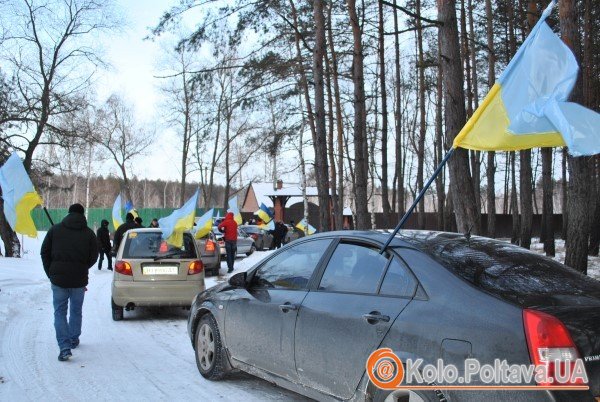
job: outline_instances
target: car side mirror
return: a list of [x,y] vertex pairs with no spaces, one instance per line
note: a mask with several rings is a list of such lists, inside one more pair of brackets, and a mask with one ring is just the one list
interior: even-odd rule
[[247,273],[245,272],[240,272],[230,277],[228,282],[232,287],[237,288],[246,288],[247,286]]

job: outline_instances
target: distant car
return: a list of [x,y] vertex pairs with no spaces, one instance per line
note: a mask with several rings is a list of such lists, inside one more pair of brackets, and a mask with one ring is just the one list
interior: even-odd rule
[[221,254],[216,237],[212,231],[208,235],[203,238],[195,240],[201,253],[201,259],[204,265],[205,275],[209,273],[213,275],[218,275],[221,263]]
[[285,224],[288,230],[285,236],[284,242],[282,243],[286,244],[292,241],[304,236],[304,234],[300,230],[293,226],[288,224]]
[[243,225],[239,228],[251,237],[253,238],[255,245],[257,250],[261,251],[265,249],[271,249],[273,242],[273,236],[268,231],[261,228],[255,225]]
[[[450,233],[406,231],[395,237],[383,254],[379,251],[388,234],[372,231],[346,231],[314,234],[296,241],[272,253],[249,270],[232,276],[228,281],[197,295],[188,319],[188,334],[195,351],[197,366],[201,375],[210,380],[218,380],[234,369],[242,370],[317,400],[374,401],[509,401],[599,401],[600,394],[600,283],[553,260],[498,240]],[[500,360],[510,365],[545,365],[551,378],[579,357],[587,370],[589,391],[556,391],[552,389],[503,391],[447,389],[435,379],[436,390],[405,389],[379,390],[369,380],[366,370],[367,357],[378,348],[389,348],[401,359],[419,359],[434,366],[439,360],[463,369],[467,358],[477,359],[479,363],[492,366]],[[518,384],[537,387],[536,379],[528,378]],[[474,385],[484,385],[480,377]]]
[[[249,257],[256,249],[255,243],[253,238],[248,235],[244,232],[238,227],[237,252],[237,254],[244,254]],[[226,255],[225,244],[223,237],[223,233],[219,231],[218,227],[214,225],[213,230],[213,234],[214,234],[220,249],[221,254],[222,256]]]
[[138,306],[178,306],[189,307],[195,295],[205,289],[204,276],[204,269],[196,243],[190,233],[184,233],[182,248],[177,248],[167,244],[162,238],[162,233],[160,229],[148,228],[140,228],[127,231],[117,253],[112,284],[111,301],[113,321],[123,320],[123,309],[131,310]]

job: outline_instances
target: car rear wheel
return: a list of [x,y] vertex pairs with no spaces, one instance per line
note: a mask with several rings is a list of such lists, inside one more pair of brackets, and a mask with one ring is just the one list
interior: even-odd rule
[[112,315],[113,320],[115,321],[119,321],[123,319],[123,307],[119,306],[114,303],[114,300],[111,299]]
[[197,366],[202,376],[210,380],[221,380],[228,372],[221,340],[219,331],[214,317],[210,314],[206,314],[200,320],[197,327],[195,335],[195,353]]
[[255,243],[253,243],[250,249],[246,254],[248,256],[250,256],[255,250],[256,252],[256,248],[254,244]]

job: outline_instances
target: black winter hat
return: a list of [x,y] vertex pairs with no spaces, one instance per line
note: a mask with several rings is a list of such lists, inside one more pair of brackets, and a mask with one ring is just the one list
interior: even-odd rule
[[126,216],[126,221],[134,221],[134,217],[132,213],[127,213]]
[[69,207],[68,213],[78,213],[83,215],[85,212],[84,208],[81,204],[77,203],[74,204]]
[[110,223],[106,220],[104,218],[101,222],[101,225],[104,226],[108,226],[109,224]]

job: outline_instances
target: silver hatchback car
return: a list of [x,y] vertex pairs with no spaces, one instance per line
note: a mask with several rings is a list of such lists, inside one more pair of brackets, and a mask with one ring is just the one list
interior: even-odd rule
[[112,285],[111,303],[113,321],[123,320],[123,310],[131,310],[138,306],[178,306],[189,307],[197,293],[205,290],[204,275],[204,268],[196,242],[190,233],[184,233],[183,244],[181,248],[174,247],[164,242],[160,229],[149,228],[131,229],[125,233],[124,238],[117,253]]

